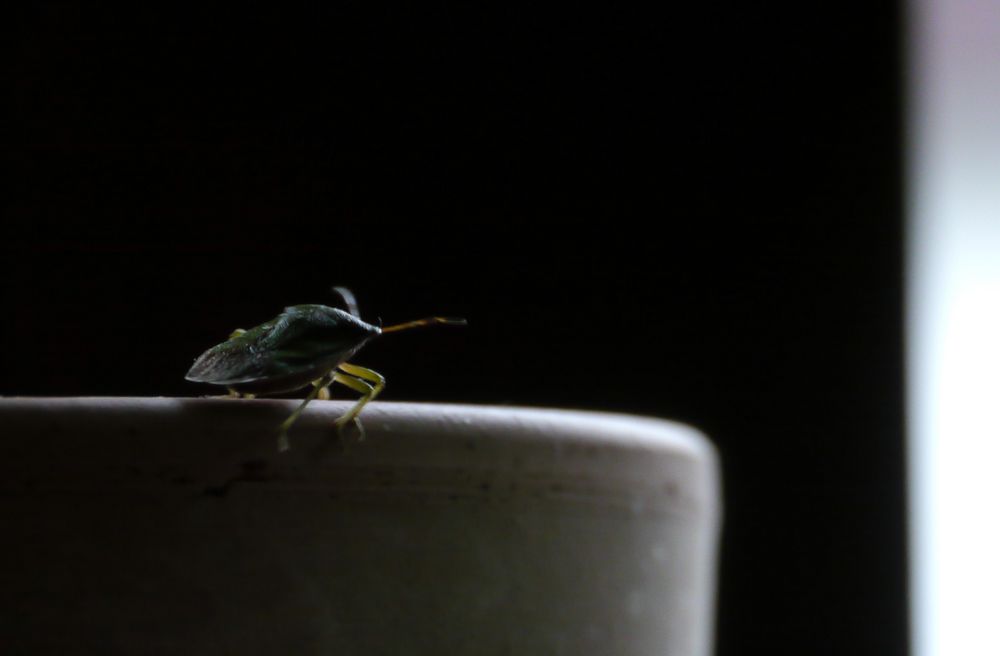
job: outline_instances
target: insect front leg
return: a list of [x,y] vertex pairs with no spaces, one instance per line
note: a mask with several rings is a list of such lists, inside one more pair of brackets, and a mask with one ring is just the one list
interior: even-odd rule
[[380,394],[385,385],[385,380],[383,376],[369,369],[355,365],[343,363],[338,366],[343,373],[334,373],[334,382],[340,383],[357,391],[363,395],[351,409],[336,421],[338,428],[341,432],[348,423],[356,422],[364,437],[364,432],[358,417],[365,405]]

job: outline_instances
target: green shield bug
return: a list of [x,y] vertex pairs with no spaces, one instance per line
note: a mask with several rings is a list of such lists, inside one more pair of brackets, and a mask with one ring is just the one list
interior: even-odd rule
[[313,388],[298,407],[280,426],[278,449],[283,452],[289,448],[287,433],[308,403],[317,398],[329,399],[328,387],[333,383],[343,384],[362,395],[353,407],[336,421],[339,431],[352,421],[365,434],[358,417],[364,406],[382,391],[386,380],[373,370],[347,363],[368,341],[383,334],[434,324],[465,325],[465,319],[431,317],[385,327],[368,323],[361,319],[353,293],[343,287],[336,287],[332,290],[341,296],[348,310],[315,304],[287,306],[280,315],[253,328],[235,330],[227,340],[209,349],[199,356],[185,376],[187,380],[226,387],[233,396],[253,396],[292,392],[309,386]]

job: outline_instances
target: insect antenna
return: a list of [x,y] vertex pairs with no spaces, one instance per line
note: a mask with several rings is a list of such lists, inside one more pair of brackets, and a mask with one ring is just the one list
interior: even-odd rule
[[391,332],[395,332],[420,327],[440,324],[447,325],[467,325],[467,321],[462,318],[430,317],[389,326],[380,329],[383,334]]
[[335,286],[331,288],[335,294],[339,295],[344,302],[350,314],[359,319],[361,318],[355,296],[353,294],[348,288],[341,286]]

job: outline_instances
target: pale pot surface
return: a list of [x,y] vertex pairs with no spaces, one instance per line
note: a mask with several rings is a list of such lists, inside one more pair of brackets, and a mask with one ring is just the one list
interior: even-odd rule
[[710,652],[719,510],[718,467],[713,448],[703,436],[680,424],[619,415],[534,409],[375,402],[364,410],[365,442],[341,444],[332,423],[350,404],[314,401],[291,432],[292,451],[278,454],[275,429],[297,401],[139,398],[0,399],[0,512],[5,524],[0,583],[0,632],[12,653],[274,654],[633,655],[707,656]]

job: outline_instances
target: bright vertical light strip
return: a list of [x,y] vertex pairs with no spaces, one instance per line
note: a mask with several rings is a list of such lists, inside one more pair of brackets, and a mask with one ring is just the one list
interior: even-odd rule
[[912,618],[915,656],[1000,655],[1000,0],[911,0],[909,29],[908,160],[908,339],[910,454]]

